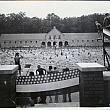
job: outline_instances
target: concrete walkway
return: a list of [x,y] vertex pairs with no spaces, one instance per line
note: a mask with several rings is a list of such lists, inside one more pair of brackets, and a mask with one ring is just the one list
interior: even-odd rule
[[41,107],[79,107],[79,102],[68,102],[64,103],[55,103],[43,104],[35,104],[34,108]]

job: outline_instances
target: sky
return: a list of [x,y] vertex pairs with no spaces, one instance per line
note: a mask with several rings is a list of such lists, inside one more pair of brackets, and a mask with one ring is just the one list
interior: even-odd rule
[[0,1],[0,14],[19,13],[17,12],[23,11],[21,12],[26,12],[26,16],[33,17],[45,18],[47,15],[47,14],[51,13],[55,13],[57,15],[62,18],[67,17],[79,17],[79,16],[91,14],[96,13],[105,13],[110,12],[110,1]]

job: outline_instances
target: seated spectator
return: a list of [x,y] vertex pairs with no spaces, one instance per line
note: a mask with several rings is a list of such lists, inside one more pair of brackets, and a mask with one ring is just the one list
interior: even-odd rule
[[59,72],[57,69],[57,67],[54,67],[54,72]]
[[40,76],[41,75],[42,75],[46,74],[46,70],[40,67],[42,66],[38,65],[37,67],[38,69],[36,71],[36,75],[38,71]]
[[52,66],[49,66],[49,71],[48,69],[47,73],[53,73],[52,68]]
[[69,68],[65,67],[67,68],[63,69],[63,72],[65,72],[69,71]]
[[49,66],[49,71],[52,71],[52,66]]
[[34,72],[30,72],[29,75],[30,76],[34,76]]

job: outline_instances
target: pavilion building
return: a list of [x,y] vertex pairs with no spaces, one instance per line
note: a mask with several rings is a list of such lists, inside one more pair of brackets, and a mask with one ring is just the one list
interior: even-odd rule
[[38,33],[26,34],[28,33],[22,34],[23,33],[19,34],[1,34],[0,39],[0,47],[3,48],[21,47],[45,47],[47,48],[54,47],[58,48],[63,47],[76,47],[80,46],[78,47],[89,46],[102,46],[102,41],[98,34],[96,33],[62,33],[57,29],[55,28],[57,27],[53,27],[53,28],[50,32],[46,33]]

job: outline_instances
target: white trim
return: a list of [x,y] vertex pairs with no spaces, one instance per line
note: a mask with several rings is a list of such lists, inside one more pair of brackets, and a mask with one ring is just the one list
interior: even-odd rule
[[71,79],[60,81],[48,83],[36,84],[22,85],[16,85],[16,92],[36,92],[47,91],[59,89],[69,87],[74,86],[79,84],[79,78],[78,77],[76,78]]

